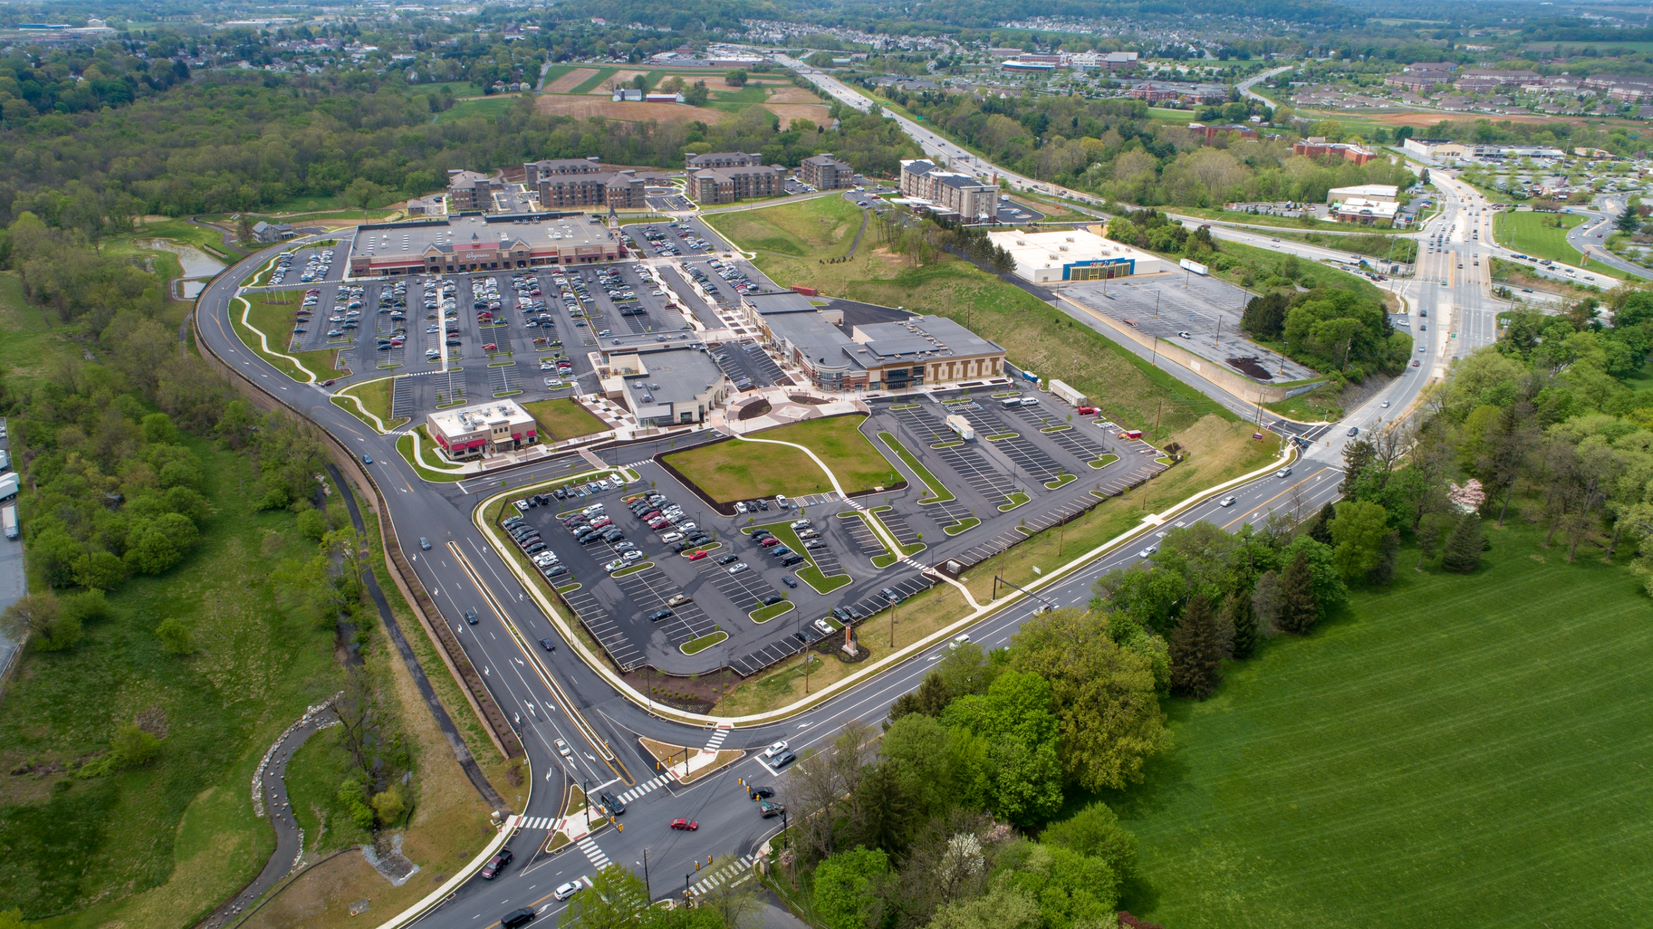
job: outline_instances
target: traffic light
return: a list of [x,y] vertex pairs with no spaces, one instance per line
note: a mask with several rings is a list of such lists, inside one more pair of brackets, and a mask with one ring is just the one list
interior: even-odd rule
[[697,859],[695,862],[695,871],[698,872],[701,870],[702,866]]
[[737,781],[740,786],[746,786],[746,782],[743,776],[738,778],[737,777]]
[[707,859],[706,866],[709,867],[713,864],[713,857],[710,853]]
[[623,833],[624,829],[623,823],[616,822],[615,825],[618,832]]

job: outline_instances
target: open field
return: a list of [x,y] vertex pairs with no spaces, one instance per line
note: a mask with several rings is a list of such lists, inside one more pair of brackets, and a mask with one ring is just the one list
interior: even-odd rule
[[603,421],[571,399],[564,398],[525,403],[523,408],[534,417],[541,431],[541,441],[560,441],[604,431],[608,428]]
[[[801,451],[787,446],[730,440],[664,456],[665,461],[712,499],[723,503],[782,494],[793,497],[832,491],[831,483],[817,465]],[[750,434],[752,438],[791,442],[810,448],[833,472],[846,492],[855,493],[879,487],[895,487],[903,483],[898,473],[858,429],[866,416],[853,415],[811,420]]]
[[598,117],[629,122],[656,122],[666,124],[685,124],[696,122],[715,124],[727,115],[721,110],[670,103],[616,102],[604,97],[562,95],[541,95],[535,101],[536,109],[542,113],[580,118]]
[[1653,687],[1653,645],[1639,584],[1622,568],[1587,559],[1569,566],[1555,550],[1541,549],[1537,530],[1492,531],[1487,567],[1471,578],[1415,572],[1416,552],[1406,551],[1393,589],[1353,597],[1351,615],[1306,639],[1279,639],[1256,660],[1234,668],[1219,695],[1205,703],[1174,702],[1171,709],[1174,752],[1150,765],[1145,785],[1113,800],[1141,843],[1140,883],[1126,889],[1123,907],[1167,926],[1480,927],[1624,926],[1640,922],[1653,903],[1653,823],[1645,816],[1646,772],[1653,763],[1653,730],[1646,725],[1646,696]]
[[545,91],[549,93],[560,94],[574,93],[575,89],[599,73],[596,68],[573,68],[552,80],[545,86]]
[[1586,217],[1577,214],[1543,213],[1526,211],[1497,213],[1494,220],[1494,237],[1499,244],[1519,252],[1577,266],[1583,257],[1565,240],[1567,232],[1582,223]]

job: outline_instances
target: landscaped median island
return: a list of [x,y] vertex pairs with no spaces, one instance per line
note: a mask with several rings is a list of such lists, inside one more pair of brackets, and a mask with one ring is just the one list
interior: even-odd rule
[[396,445],[399,454],[411,465],[422,480],[433,483],[450,483],[464,480],[471,475],[455,466],[441,462],[440,454],[421,425],[414,430],[398,437]]
[[289,352],[295,320],[294,311],[298,304],[291,294],[242,294],[231,300],[229,311],[233,328],[243,343],[288,377],[301,383],[311,383],[349,373],[337,371],[338,349],[326,349],[304,352]]
[[690,641],[682,645],[680,650],[684,655],[691,656],[722,643],[729,638],[728,633],[722,630],[718,630]]
[[749,617],[754,623],[763,624],[788,613],[795,609],[795,604],[788,600],[782,600],[776,603],[762,606],[750,613]]
[[893,435],[888,432],[879,432],[879,438],[899,459],[911,469],[924,484],[929,494],[918,501],[918,505],[925,505],[951,502],[957,497]]
[[722,749],[715,752],[707,752],[702,749],[670,744],[643,737],[637,741],[656,761],[656,770],[669,772],[678,783],[685,785],[691,784],[717,771],[744,756],[745,752],[739,749]]
[[710,499],[719,504],[784,495],[795,498],[833,491],[826,474],[800,449],[772,443],[787,442],[809,448],[834,473],[846,493],[853,494],[879,489],[894,489],[906,485],[900,475],[858,429],[867,416],[854,414],[809,420],[749,434],[753,442],[730,439],[663,456],[659,460]]
[[805,559],[805,564],[796,572],[796,576],[820,594],[825,594],[852,583],[853,579],[849,574],[827,575],[820,569],[811,552],[788,522],[782,522],[750,526],[741,531],[747,535],[762,530],[770,533],[789,549]]
[[382,434],[387,433],[408,423],[411,418],[404,416],[392,419],[394,377],[386,377],[349,386],[337,392],[330,400],[333,404],[345,410]]

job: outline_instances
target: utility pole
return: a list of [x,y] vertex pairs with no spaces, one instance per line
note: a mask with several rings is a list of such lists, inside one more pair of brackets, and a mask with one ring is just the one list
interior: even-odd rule
[[646,896],[652,899],[652,891],[650,887],[648,859],[648,850],[646,846],[643,850],[642,861],[645,879]]
[[889,645],[893,653],[895,646],[895,631],[894,627],[899,604],[897,603],[891,603],[891,612],[889,626]]

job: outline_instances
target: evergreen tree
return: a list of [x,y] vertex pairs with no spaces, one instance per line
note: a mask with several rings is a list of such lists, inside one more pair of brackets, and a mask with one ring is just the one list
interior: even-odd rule
[[1308,536],[1321,544],[1334,545],[1331,530],[1331,524],[1335,516],[1335,510],[1333,504],[1329,502],[1324,505],[1308,528]]
[[1313,629],[1321,617],[1321,605],[1316,594],[1312,567],[1307,553],[1300,551],[1288,564],[1281,576],[1281,599],[1277,624],[1283,631],[1298,635],[1305,635]]
[[1221,681],[1221,668],[1229,646],[1229,636],[1224,635],[1217,612],[1205,596],[1195,596],[1188,604],[1179,623],[1173,632],[1170,642],[1172,688],[1174,692],[1197,699],[1204,699],[1214,694]]
[[1617,231],[1629,234],[1636,232],[1640,225],[1640,218],[1634,205],[1627,205],[1625,210],[1620,214],[1615,224]]
[[1471,573],[1479,568],[1484,542],[1480,520],[1475,514],[1466,514],[1455,526],[1445,545],[1442,558],[1442,568],[1457,573]]
[[1251,592],[1243,590],[1235,590],[1224,600],[1223,611],[1224,622],[1233,630],[1232,654],[1235,659],[1246,659],[1254,655],[1260,642],[1260,628]]

